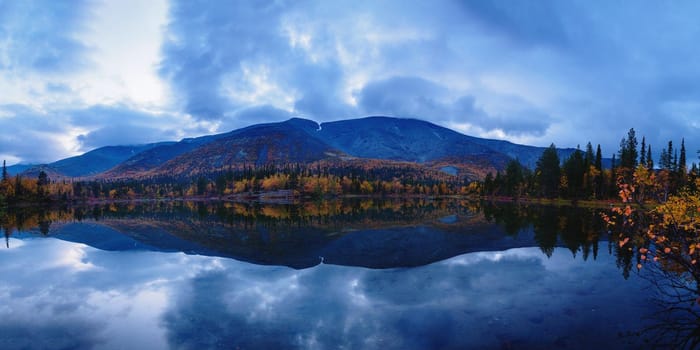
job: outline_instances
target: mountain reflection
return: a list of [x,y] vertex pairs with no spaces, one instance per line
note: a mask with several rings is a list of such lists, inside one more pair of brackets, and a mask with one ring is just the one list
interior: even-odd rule
[[298,205],[213,202],[154,202],[123,204],[114,203],[101,205],[55,209],[26,209],[7,212],[0,219],[6,238],[19,232],[46,235],[65,240],[87,244],[104,250],[136,250],[179,251],[194,254],[228,257],[259,264],[283,265],[298,268],[307,268],[321,263],[378,268],[419,266],[469,252],[489,250],[500,250],[537,245],[549,256],[557,246],[566,246],[575,255],[580,252],[586,260],[591,253],[595,259],[603,229],[594,209],[482,204],[478,202],[446,200],[438,201],[416,200],[350,200],[314,202]]

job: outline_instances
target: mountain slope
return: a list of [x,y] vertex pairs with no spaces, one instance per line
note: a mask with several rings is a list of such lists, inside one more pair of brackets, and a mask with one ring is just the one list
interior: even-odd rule
[[[318,135],[330,144],[350,154],[360,157],[401,160],[417,162],[428,162],[446,159],[469,161],[487,158],[497,169],[502,170],[509,159],[517,159],[525,166],[533,169],[545,148],[516,144],[506,141],[472,137],[422,120],[387,117],[369,117],[365,118],[322,123]],[[566,159],[576,149],[559,149],[559,159]]]
[[357,157],[408,161],[422,163],[447,158],[482,154],[500,157],[500,154],[494,154],[493,150],[478,144],[456,132],[427,122],[413,119],[403,119],[384,117],[370,117],[366,118],[323,123],[320,125],[321,129],[316,132],[318,137],[333,146]]
[[[105,173],[100,177],[122,177],[140,172],[139,176],[172,176],[189,175],[245,165],[258,166],[269,164],[307,163],[327,158],[342,156],[342,154],[317,138],[311,137],[303,129],[314,123],[310,121],[290,120],[285,122],[254,125],[227,133],[211,136],[205,143],[197,139],[193,141],[185,140],[169,146],[166,150],[177,150],[166,155],[163,149],[155,149],[128,160],[123,164]],[[160,156],[167,155],[169,159],[160,159],[156,162],[146,163],[155,151]],[[139,168],[135,168],[133,164],[138,164]]]
[[8,175],[13,176],[17,174],[19,174],[31,168],[38,166],[37,164],[14,164],[16,165],[7,166],[6,169],[8,173]]
[[40,171],[44,171],[52,177],[79,177],[95,175],[103,172],[123,162],[133,156],[153,148],[168,144],[168,142],[141,145],[125,146],[108,146],[99,148],[88,152],[82,155],[68,158],[44,165],[36,165],[23,170],[23,173],[28,176],[36,176]]

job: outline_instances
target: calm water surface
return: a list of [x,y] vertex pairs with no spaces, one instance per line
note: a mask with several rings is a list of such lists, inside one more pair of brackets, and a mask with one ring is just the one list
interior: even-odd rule
[[665,275],[651,268],[637,271],[632,253],[609,242],[595,210],[561,208],[483,205],[463,202],[402,202],[360,201],[295,205],[250,205],[223,203],[158,203],[38,210],[7,211],[1,216],[7,244],[0,252],[0,349],[228,349],[291,348],[314,349],[413,349],[630,348],[691,338],[696,305],[688,304],[682,313],[669,313],[660,285],[649,278]]

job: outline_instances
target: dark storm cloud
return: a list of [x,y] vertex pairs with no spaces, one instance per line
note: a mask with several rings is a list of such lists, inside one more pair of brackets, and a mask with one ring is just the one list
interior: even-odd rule
[[23,72],[28,71],[34,71],[40,73],[66,73],[75,71],[85,68],[89,63],[87,56],[89,48],[76,36],[85,29],[85,23],[90,15],[91,2],[84,0],[70,0],[68,1],[6,1],[0,2],[0,56],[0,69]]

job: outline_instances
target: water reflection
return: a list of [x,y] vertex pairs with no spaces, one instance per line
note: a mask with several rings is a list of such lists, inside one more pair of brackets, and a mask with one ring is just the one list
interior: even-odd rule
[[597,254],[598,242],[602,234],[595,211],[586,209],[482,205],[474,202],[440,201],[403,201],[357,200],[288,205],[188,202],[155,202],[125,205],[111,204],[82,208],[66,208],[50,211],[37,209],[32,212],[25,210],[7,213],[1,220],[6,237],[21,232],[35,232],[108,250],[138,250],[179,251],[196,254],[222,256],[262,264],[282,265],[298,268],[307,268],[321,263],[379,268],[419,266],[469,252],[532,246],[534,241],[548,255],[557,246],[567,246],[575,256],[580,250],[586,260],[590,253]]
[[625,347],[648,342],[675,347],[693,347],[698,337],[697,278],[659,264],[637,272],[634,250],[610,241],[596,209],[443,201],[356,201],[307,203],[301,206],[221,203],[155,202],[47,209],[33,208],[2,213],[0,221],[9,249],[0,249],[0,299],[8,302],[0,307],[0,348],[44,348],[53,343],[62,348],[300,348],[558,348]]
[[[310,269],[296,270],[285,267],[254,265],[221,258],[143,251],[126,253],[103,251],[80,244],[51,239],[26,239],[23,245],[0,253],[0,290],[7,303],[0,311],[3,327],[2,348],[41,348],[55,338],[63,339],[65,347],[88,348],[256,348],[361,348],[365,349],[488,348],[540,348],[610,346],[625,346],[634,340],[618,335],[636,327],[644,311],[636,307],[645,297],[631,292],[641,286],[638,278],[621,285],[610,255],[603,255],[594,263],[572,258],[565,249],[555,249],[549,259],[536,248],[521,248],[498,252],[471,253],[437,263],[410,269],[367,269],[323,264]],[[32,329],[33,337],[24,337],[28,332],[6,333],[7,329]],[[615,309],[609,306],[620,299]]]

